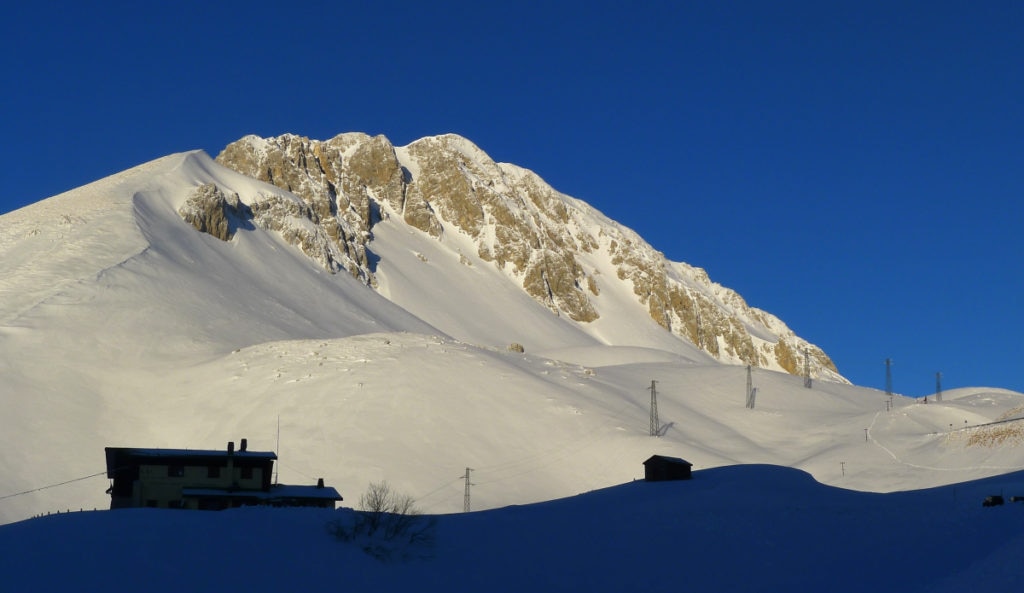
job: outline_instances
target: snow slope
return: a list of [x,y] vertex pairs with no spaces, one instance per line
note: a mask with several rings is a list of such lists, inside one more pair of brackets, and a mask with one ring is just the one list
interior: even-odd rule
[[[192,229],[176,212],[195,186],[212,181],[249,204],[271,195],[296,200],[287,192],[223,169],[201,152],[173,155],[0,217],[0,371],[3,377],[0,524],[55,510],[107,507],[104,446],[218,448],[245,436],[255,450],[278,449],[281,482],[309,482],[321,476],[351,501],[371,482],[385,478],[431,513],[461,510],[465,467],[474,468],[473,508],[492,508],[557,498],[625,482],[642,474],[641,462],[654,453],[685,457],[699,469],[741,463],[777,464],[806,470],[823,482],[846,488],[883,492],[947,484],[1024,469],[1020,424],[1024,394],[981,388],[946,393],[943,402],[921,403],[858,387],[817,381],[807,390],[798,377],[755,369],[756,408],[745,409],[746,369],[719,363],[663,331],[647,317],[582,330],[576,322],[555,316],[464,250],[470,265],[456,259],[460,236],[447,234],[441,242],[414,234],[394,215],[373,228],[379,293],[344,274],[331,275],[272,232],[245,226],[227,243]],[[649,436],[651,383],[656,380],[661,437]],[[1002,420],[1003,438],[980,425]],[[511,342],[524,344],[525,354],[508,351]]]
[[[213,512],[138,509],[63,514],[0,526],[0,557],[4,589],[44,591],[145,590],[154,592],[247,590],[454,591],[694,591],[890,591],[911,592],[1014,591],[1024,584],[1020,561],[1024,548],[1024,502],[983,509],[983,497],[997,493],[1024,493],[1024,473],[932,489],[888,494],[864,493],[823,486],[802,472],[776,466],[750,465],[700,470],[687,482],[633,482],[546,503],[437,517],[433,543],[402,546],[382,540],[339,541],[327,532],[329,522],[350,518],[350,510],[268,509],[252,508]],[[361,551],[368,544],[388,546],[391,558],[381,561]]]

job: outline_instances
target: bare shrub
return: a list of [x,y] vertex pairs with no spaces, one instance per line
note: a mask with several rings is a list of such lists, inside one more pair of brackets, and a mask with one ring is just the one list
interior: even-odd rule
[[415,505],[415,501],[411,496],[394,491],[386,481],[371,483],[365,493],[360,496],[357,510],[342,518],[328,522],[328,531],[344,542],[357,541],[365,552],[381,560],[386,560],[398,557],[405,559],[416,557],[426,557],[433,540],[436,520],[424,517]]

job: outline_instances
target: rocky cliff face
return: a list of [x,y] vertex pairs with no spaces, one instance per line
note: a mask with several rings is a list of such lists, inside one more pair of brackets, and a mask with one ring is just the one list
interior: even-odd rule
[[195,189],[178,211],[184,220],[199,231],[207,233],[223,241],[228,241],[233,237],[238,220],[244,220],[249,214],[245,205],[241,201],[237,194],[226,195],[216,184],[203,184]]
[[[581,323],[595,322],[602,314],[593,302],[607,282],[625,282],[653,319],[667,330],[693,343],[720,360],[802,373],[806,354],[813,376],[843,381],[827,354],[793,334],[777,317],[748,306],[738,294],[710,281],[702,269],[671,262],[631,231],[613,222],[582,202],[559,193],[530,171],[512,165],[496,163],[468,140],[452,135],[425,138],[396,149],[384,136],[347,133],[323,142],[293,135],[264,139],[250,135],[226,147],[216,160],[231,169],[287,190],[301,198],[302,204],[269,198],[251,206],[254,223],[279,232],[330,271],[345,270],[373,287],[376,283],[366,249],[374,226],[385,213],[397,213],[406,224],[436,239],[451,231],[470,236],[480,259],[491,262],[553,313]],[[205,189],[189,207],[192,225],[229,228],[216,213],[228,216],[237,205],[213,189]],[[599,274],[593,261],[611,261],[616,277]]]

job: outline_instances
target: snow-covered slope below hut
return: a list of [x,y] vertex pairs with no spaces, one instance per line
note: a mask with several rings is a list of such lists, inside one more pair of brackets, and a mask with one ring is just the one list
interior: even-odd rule
[[[980,501],[994,492],[1024,492],[1021,473],[934,489],[879,495],[823,486],[799,471],[773,466],[750,465],[697,471],[691,481],[652,483],[638,481],[541,504],[423,518],[437,521],[430,540],[411,545],[381,538],[340,541],[328,533],[328,524],[351,521],[349,510],[242,508],[217,513],[146,509],[61,514],[0,527],[4,585],[12,590],[60,591],[129,591],[144,583],[147,591],[302,590],[315,591],[341,587],[355,591],[465,590],[488,591],[587,591],[593,593],[631,591],[807,591],[860,592],[868,590],[943,593],[1019,590],[1024,581],[1019,560],[1024,550],[1024,510],[1020,502],[984,509]],[[363,552],[364,547],[389,556],[382,560]],[[109,564],[117,570],[96,570]]]

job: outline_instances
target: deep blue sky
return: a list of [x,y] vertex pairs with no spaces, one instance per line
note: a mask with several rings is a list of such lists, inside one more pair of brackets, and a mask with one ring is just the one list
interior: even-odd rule
[[0,20],[2,213],[167,154],[201,147],[214,156],[228,143],[250,132],[265,136],[291,132],[323,140],[348,130],[386,135],[398,146],[423,136],[451,132],[466,136],[496,159],[532,169],[561,191],[582,199],[638,232],[671,259],[706,268],[712,279],[735,290],[832,355],[843,374],[860,385],[884,388],[884,359],[894,359],[894,390],[917,397],[934,391],[936,370],[943,372],[943,387],[994,386],[1024,390],[1021,362],[1024,153],[1024,3],[1012,1],[960,2],[383,2],[249,2],[19,3]]

